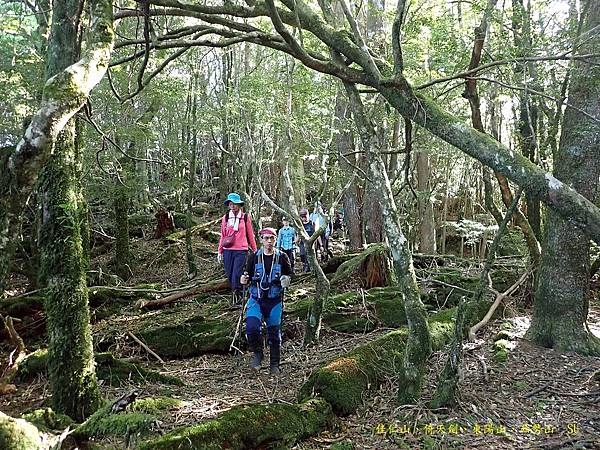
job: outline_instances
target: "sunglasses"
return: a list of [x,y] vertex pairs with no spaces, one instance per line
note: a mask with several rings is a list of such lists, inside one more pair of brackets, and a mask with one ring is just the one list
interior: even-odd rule
[[275,237],[273,236],[262,236],[262,239],[265,240],[275,240]]

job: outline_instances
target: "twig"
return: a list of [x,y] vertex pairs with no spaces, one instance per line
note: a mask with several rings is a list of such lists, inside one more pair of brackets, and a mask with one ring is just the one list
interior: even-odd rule
[[142,341],[133,334],[132,332],[128,331],[127,334],[136,342],[141,346],[150,354],[163,364],[165,364],[165,361]]

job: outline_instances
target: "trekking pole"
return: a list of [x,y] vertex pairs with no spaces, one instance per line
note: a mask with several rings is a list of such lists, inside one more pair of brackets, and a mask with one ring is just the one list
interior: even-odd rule
[[[234,336],[229,348],[229,351],[233,351],[231,350],[234,349],[240,354],[244,354],[239,348],[235,346],[235,342],[241,334],[242,322],[243,316],[246,310],[247,303],[246,301],[247,283],[243,288],[242,295],[242,299],[243,305],[240,309],[240,314],[237,322]],[[244,275],[247,275],[247,272],[244,272]]]

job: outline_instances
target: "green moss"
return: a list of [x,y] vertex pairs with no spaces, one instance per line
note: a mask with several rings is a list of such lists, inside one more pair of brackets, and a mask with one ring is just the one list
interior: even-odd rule
[[74,436],[89,438],[93,437],[98,438],[109,436],[123,437],[128,434],[147,435],[153,430],[157,424],[157,420],[170,410],[179,407],[184,403],[178,400],[163,397],[153,398],[139,399],[135,401],[127,407],[126,411],[117,413],[111,413],[111,403],[106,404],[82,424],[74,430]]
[[[180,229],[185,228],[187,228],[187,215],[186,213],[174,212],[173,215],[174,219],[175,227]],[[196,226],[198,225],[198,221],[196,219],[192,218],[192,222],[191,226]]]
[[[377,388],[383,380],[398,373],[398,369],[402,364],[403,352],[408,334],[408,329],[404,328],[385,335],[364,346],[360,346],[314,371],[306,383],[302,386],[298,395],[299,400],[304,400],[313,396],[320,396],[329,402],[336,414],[345,415],[352,413],[362,402],[363,396],[366,392]],[[453,333],[454,326],[452,313],[445,311],[432,316],[430,320],[430,330],[432,349],[439,349],[448,342]]]
[[[136,365],[116,358],[110,353],[95,353],[97,377],[105,381],[114,386],[119,386],[123,381],[146,382],[150,381],[176,385],[183,385],[183,381],[175,376],[163,375],[155,371],[145,369]],[[22,381],[28,380],[34,377],[38,374],[45,374],[47,371],[47,362],[48,356],[47,349],[39,349],[26,357],[19,366],[18,379]]]
[[354,444],[350,441],[344,441],[342,442],[338,442],[333,444],[330,448],[330,450],[354,450],[355,448]]
[[43,431],[58,430],[64,430],[67,426],[71,426],[74,422],[71,418],[65,415],[56,413],[50,408],[44,408],[40,409],[37,409],[23,415],[22,418],[35,425],[39,429]]
[[[380,255],[388,262],[390,258],[389,253],[389,248],[383,244],[371,244],[357,256],[345,262],[340,265],[331,281],[331,286],[339,285],[346,282],[353,277],[362,278],[364,283],[364,279],[367,272],[365,264],[373,257]],[[385,280],[385,285],[394,285],[395,276],[390,263],[385,265],[383,276]]]
[[48,353],[48,349],[39,349],[27,355],[21,362],[18,368],[17,379],[20,381],[25,381],[30,380],[39,374],[46,374],[47,370]]
[[[400,296],[400,289],[396,287],[380,287],[366,290],[361,293],[355,292],[350,292],[329,296],[323,310],[323,322],[336,331],[349,332],[361,332],[370,331],[378,327],[386,327],[395,328],[407,323],[404,309]],[[308,311],[313,299],[305,298],[292,303],[286,303],[286,316],[291,316],[302,320],[306,318]]]
[[293,443],[303,438],[321,431],[332,418],[331,408],[323,399],[312,399],[299,405],[283,404],[253,404],[237,406],[225,412],[215,419],[190,427],[175,430],[160,438],[142,444],[139,449],[156,450],[188,449],[201,450],[232,448],[237,449],[266,448],[290,448]]
[[515,389],[520,392],[523,391],[527,390],[529,388],[529,384],[525,381],[516,381],[514,384]]
[[46,447],[40,438],[40,432],[35,426],[21,419],[15,419],[0,412],[0,448],[14,450],[34,450],[41,449]]
[[0,313],[4,316],[8,316],[20,318],[31,314],[34,312],[43,310],[45,298],[40,296],[29,296],[27,297],[19,297],[13,300],[9,299],[3,300],[0,303]]
[[144,342],[158,354],[164,357],[185,357],[194,356],[210,352],[228,352],[235,324],[227,321],[208,319],[198,315],[182,321],[177,315],[167,315],[164,317],[173,319],[158,324],[153,321],[145,322],[136,333]]
[[182,406],[184,402],[178,399],[167,397],[153,397],[149,398],[139,399],[132,403],[129,408],[131,412],[136,412],[155,415],[160,413],[160,412],[178,408]]
[[494,352],[493,359],[495,362],[502,363],[506,361],[508,357],[510,342],[503,339],[501,339],[494,342]]
[[123,381],[144,382],[156,382],[183,386],[183,381],[175,376],[163,375],[155,371],[146,369],[137,365],[115,358],[112,353],[96,353],[95,358],[97,365],[97,374],[98,378],[108,381],[111,385],[116,386],[120,385]]

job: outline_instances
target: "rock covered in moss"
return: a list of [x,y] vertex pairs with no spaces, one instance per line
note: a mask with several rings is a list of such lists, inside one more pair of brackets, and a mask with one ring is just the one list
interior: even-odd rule
[[196,425],[175,430],[160,438],[147,442],[139,447],[143,450],[179,450],[190,449],[199,450],[273,448],[290,448],[293,443],[310,435],[318,433],[328,425],[333,416],[331,408],[327,402],[321,399],[312,399],[300,404],[252,404],[236,406],[225,412],[215,419]]

